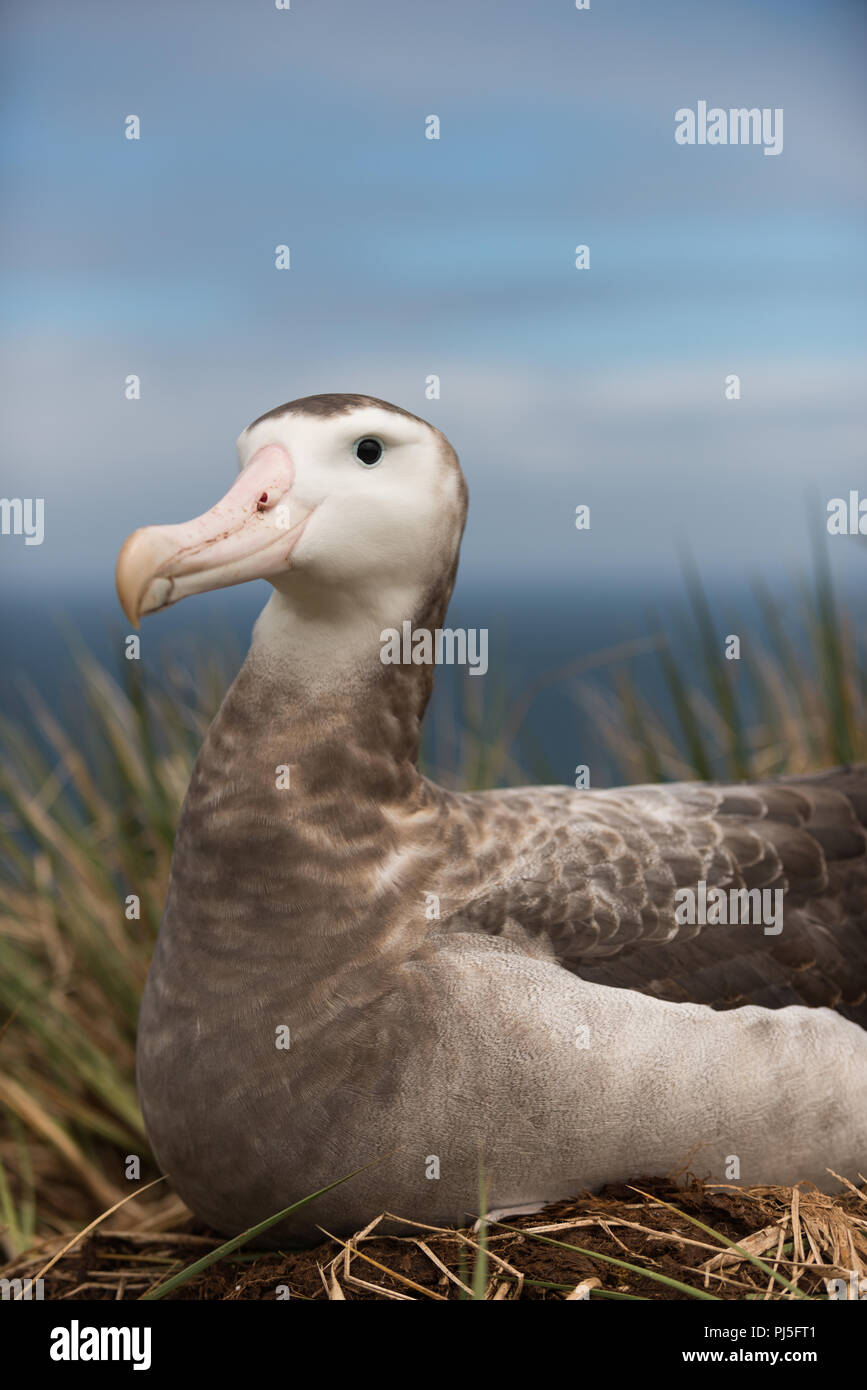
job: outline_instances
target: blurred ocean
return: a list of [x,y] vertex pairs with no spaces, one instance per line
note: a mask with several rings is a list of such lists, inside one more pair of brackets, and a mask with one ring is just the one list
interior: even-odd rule
[[[616,673],[628,671],[654,709],[670,716],[670,698],[655,653],[645,650],[626,658],[618,649],[643,642],[662,627],[674,642],[674,651],[703,688],[702,663],[687,620],[686,588],[662,587],[651,583],[568,592],[564,586],[522,590],[459,583],[447,618],[450,626],[489,629],[488,674],[471,677],[466,668],[440,667],[426,724],[426,749],[432,766],[447,774],[461,762],[453,731],[468,724],[484,739],[497,741],[506,727],[513,736],[510,748],[530,780],[570,783],[579,762],[590,765],[593,785],[616,785],[619,769],[580,693],[583,685],[606,699]],[[4,593],[0,601],[0,713],[27,720],[29,713],[28,689],[32,686],[74,730],[82,712],[83,695],[72,649],[78,641],[111,670],[122,675],[124,637],[129,628],[111,592],[99,590],[84,594]],[[256,583],[188,600],[142,624],[142,660],[158,669],[167,657],[192,662],[206,653],[219,653],[231,674],[243,660],[253,622],[271,591],[265,583]],[[726,634],[737,631],[743,643],[742,663],[730,663],[736,682],[749,663],[751,642],[761,631],[753,590],[746,581],[709,588],[708,595],[719,629],[721,647]],[[837,592],[860,633],[867,632],[864,591],[852,585]],[[783,616],[796,634],[801,599],[792,585],[773,589]],[[519,727],[513,715],[532,687],[536,692]]]

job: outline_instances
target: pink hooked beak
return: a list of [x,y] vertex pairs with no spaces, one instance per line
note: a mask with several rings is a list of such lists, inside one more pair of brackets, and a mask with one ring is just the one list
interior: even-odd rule
[[116,586],[121,605],[129,621],[136,627],[141,616],[161,610],[186,596],[274,575],[289,569],[291,555],[311,512],[288,499],[294,479],[294,468],[288,453],[279,445],[271,444],[259,449],[226,495],[207,512],[185,523],[144,527],[129,535],[122,548],[116,566]]

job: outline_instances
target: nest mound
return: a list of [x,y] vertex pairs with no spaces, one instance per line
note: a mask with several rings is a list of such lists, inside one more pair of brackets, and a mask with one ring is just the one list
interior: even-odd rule
[[150,1230],[147,1217],[133,1230],[121,1210],[78,1236],[51,1236],[0,1269],[0,1278],[27,1280],[44,1277],[44,1297],[61,1300],[135,1300],[153,1295],[179,1300],[334,1300],[571,1299],[670,1300],[708,1297],[727,1300],[828,1299],[830,1280],[839,1280],[834,1297],[855,1298],[867,1291],[867,1182],[859,1189],[841,1179],[844,1191],[832,1197],[805,1183],[792,1188],[710,1186],[694,1178],[681,1187],[661,1179],[647,1179],[552,1204],[539,1213],[450,1229],[416,1225],[410,1235],[384,1235],[378,1230],[387,1214],[374,1217],[365,1229],[344,1240],[327,1237],[315,1248],[259,1253],[236,1248],[161,1293],[161,1286],[219,1250],[224,1240],[187,1217],[170,1230]]

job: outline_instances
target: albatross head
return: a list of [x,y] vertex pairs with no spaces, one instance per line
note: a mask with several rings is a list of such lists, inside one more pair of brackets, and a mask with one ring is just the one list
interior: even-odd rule
[[287,602],[313,603],[322,610],[350,604],[408,616],[438,587],[450,592],[466,511],[466,487],[455,453],[443,435],[425,421],[381,400],[359,395],[319,395],[292,401],[255,420],[237,441],[241,473],[230,491],[206,513],[185,523],[144,527],[128,537],[118,558],[116,580],[120,603],[132,623],[189,595],[265,577]]

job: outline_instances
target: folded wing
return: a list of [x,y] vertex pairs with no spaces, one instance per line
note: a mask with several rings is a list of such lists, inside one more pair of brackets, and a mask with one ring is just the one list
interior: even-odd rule
[[[551,947],[560,963],[588,981],[638,990],[664,999],[702,1003],[723,1009],[751,1003],[774,1008],[796,1003],[830,1007],[867,1028],[867,765],[765,783],[724,786],[688,783],[585,792],[561,788],[520,789],[456,798],[457,834],[468,841],[477,884],[456,915],[463,928],[539,939]],[[782,890],[782,931],[766,933],[761,924],[677,922],[678,889],[699,890],[699,884],[723,890]]]

